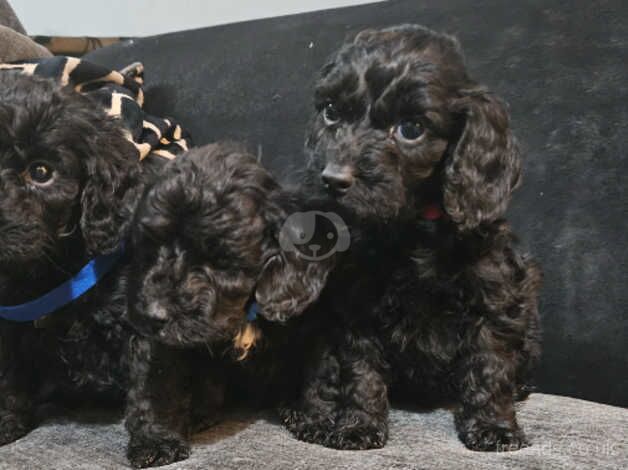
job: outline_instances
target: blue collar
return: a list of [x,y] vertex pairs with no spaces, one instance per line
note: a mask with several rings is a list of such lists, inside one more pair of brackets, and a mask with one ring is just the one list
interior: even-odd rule
[[258,304],[255,300],[252,300],[247,307],[246,311],[247,315],[247,321],[252,322],[256,320],[260,312],[260,308]]
[[37,320],[61,308],[82,296],[96,285],[115,265],[124,253],[124,245],[111,254],[98,256],[85,265],[77,275],[41,297],[23,304],[14,306],[0,306],[0,319],[16,322],[28,322]]

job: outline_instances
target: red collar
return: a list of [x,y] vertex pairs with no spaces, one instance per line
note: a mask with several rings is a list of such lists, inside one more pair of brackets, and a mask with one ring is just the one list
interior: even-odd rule
[[421,215],[422,218],[429,221],[435,221],[441,219],[444,215],[443,211],[438,203],[432,203],[426,205],[423,209]]

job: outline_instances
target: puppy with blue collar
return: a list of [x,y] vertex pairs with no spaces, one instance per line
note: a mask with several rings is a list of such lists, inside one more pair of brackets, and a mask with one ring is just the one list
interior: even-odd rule
[[[135,207],[144,186],[173,154],[187,146],[186,134],[171,121],[150,117],[142,112],[141,64],[118,72],[73,58],[52,57],[15,64],[0,64],[0,446],[15,441],[36,427],[51,404],[74,408],[79,404],[122,404],[128,388],[128,345],[133,332],[127,318],[128,248],[126,241]],[[142,129],[146,122],[160,133],[173,139],[157,139]],[[125,106],[114,106],[124,100]]]
[[128,379],[125,352],[131,330],[126,325],[125,256],[123,244],[141,184],[139,164],[134,147],[125,136],[123,128],[90,100],[49,80],[2,72],[0,81],[0,445],[16,440],[38,425],[40,407],[54,401],[68,406],[78,400],[90,402],[120,402],[124,397]]

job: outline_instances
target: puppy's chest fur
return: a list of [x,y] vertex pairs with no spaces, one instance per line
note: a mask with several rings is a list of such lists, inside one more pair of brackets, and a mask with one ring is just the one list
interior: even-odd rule
[[363,331],[376,338],[388,362],[414,364],[415,367],[402,368],[412,375],[422,368],[423,363],[427,369],[423,374],[440,376],[450,373],[453,363],[458,359],[466,335],[470,334],[477,319],[472,312],[472,302],[462,285],[464,281],[460,276],[440,271],[435,251],[431,249],[410,250],[391,257],[372,257],[353,264],[337,274],[342,280],[334,290],[333,311],[354,331]]
[[[15,346],[4,351],[16,357],[20,356],[19,363],[23,364],[25,359],[30,370],[22,370],[21,374],[31,375],[44,399],[51,395],[78,393],[106,393],[121,396],[128,380],[126,369],[126,346],[132,330],[127,326],[125,286],[127,269],[123,266],[113,271],[85,296],[42,320],[26,324],[8,324],[0,330],[0,339]],[[4,366],[10,368],[14,360],[5,356]]]

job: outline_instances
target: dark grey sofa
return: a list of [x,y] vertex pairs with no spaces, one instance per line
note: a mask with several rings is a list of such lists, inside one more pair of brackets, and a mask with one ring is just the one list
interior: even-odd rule
[[[236,416],[195,437],[191,459],[164,467],[168,469],[229,470],[407,470],[528,469],[532,470],[577,469],[587,470],[602,469],[625,470],[628,466],[628,410],[576,399],[535,393],[519,409],[519,419],[533,442],[533,447],[510,453],[480,453],[467,450],[458,439],[454,430],[452,412],[443,409],[426,412],[394,410],[391,415],[391,437],[385,449],[366,451],[338,451],[296,441],[275,421],[271,413],[259,415],[245,414]],[[71,420],[49,423],[16,443],[0,449],[0,468],[25,470],[38,469],[70,470],[83,469],[120,469],[128,466],[124,454],[127,435],[120,421],[110,422],[111,417],[84,413]]]
[[[494,0],[408,1],[404,0],[177,33],[132,41],[90,53],[90,60],[119,67],[140,59],[147,68],[147,108],[155,114],[174,116],[190,129],[198,145],[224,137],[245,141],[280,178],[301,164],[303,131],[310,113],[312,80],[327,56],[344,37],[366,27],[414,21],[458,36],[466,50],[470,72],[510,103],[514,126],[525,152],[525,178],[509,213],[525,247],[539,258],[546,274],[541,307],[544,331],[544,357],[537,379],[539,392],[520,405],[519,417],[534,446],[514,453],[488,454],[468,452],[456,437],[449,410],[395,410],[391,417],[391,441],[385,449],[363,452],[339,452],[295,441],[273,418],[272,413],[257,415],[243,413],[196,437],[192,458],[171,468],[293,469],[328,468],[358,469],[545,468],[628,468],[628,369],[628,235],[628,181],[628,85],[628,4],[620,0],[572,1],[548,0],[509,2]],[[69,419],[50,422],[14,444],[0,448],[0,468],[123,468],[126,436],[119,417],[84,411]]]

